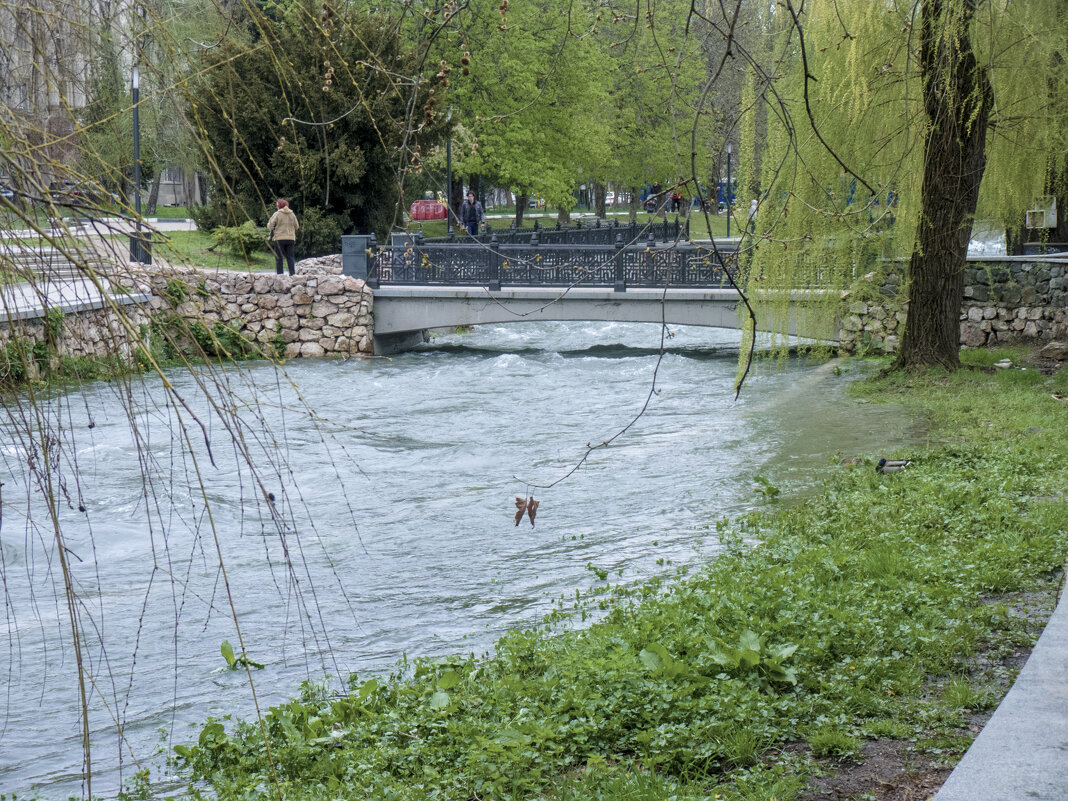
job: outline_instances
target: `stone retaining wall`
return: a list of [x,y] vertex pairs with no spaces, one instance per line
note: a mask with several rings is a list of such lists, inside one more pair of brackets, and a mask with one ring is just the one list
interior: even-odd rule
[[360,355],[371,355],[373,351],[372,291],[359,279],[341,275],[340,255],[302,262],[296,276],[270,274],[204,270],[188,267],[165,267],[151,268],[134,274],[135,282],[153,295],[148,310],[150,316],[172,311],[189,322],[197,321],[210,328],[219,323],[229,326],[251,341],[267,349],[277,346],[285,358]]
[[100,358],[117,355],[128,361],[152,329],[152,323],[177,317],[189,324],[197,323],[210,332],[220,323],[266,351],[286,358],[365,355],[373,354],[372,291],[359,279],[341,275],[340,255],[300,262],[295,276],[200,269],[180,266],[126,267],[102,279],[120,292],[148,293],[151,297],[147,303],[70,311],[60,314],[25,317],[0,323],[0,348],[18,338],[31,351],[36,343],[46,343],[49,357],[72,356]]
[[[1020,257],[985,258],[981,260],[969,260],[964,275],[964,296],[961,313],[961,345],[969,347],[978,347],[1024,341],[1043,343],[1068,337],[1068,260],[1037,260]],[[871,273],[863,279],[869,285],[856,287],[844,298],[839,349],[847,354],[872,350],[897,351],[907,311],[901,275],[902,264],[898,268],[881,277]]]
[[137,345],[141,344],[140,334],[149,319],[145,311],[135,304],[120,306],[121,311],[106,307],[64,314],[55,320],[55,330],[49,330],[52,326],[45,317],[12,320],[0,323],[0,348],[17,339],[27,340],[32,348],[33,343],[53,341],[55,355],[62,356],[101,358],[117,355],[125,359],[131,358]]

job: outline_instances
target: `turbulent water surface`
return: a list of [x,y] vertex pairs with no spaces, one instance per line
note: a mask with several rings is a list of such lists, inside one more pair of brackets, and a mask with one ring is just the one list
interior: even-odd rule
[[[42,425],[25,404],[10,407],[4,426],[0,547],[5,613],[0,628],[0,791],[59,798],[84,792],[78,676],[59,556],[69,563],[81,633],[93,748],[94,795],[112,796],[139,766],[152,766],[154,780],[167,774],[153,754],[196,737],[195,724],[210,716],[254,714],[246,673],[226,670],[219,644],[225,639],[266,667],[254,674],[261,707],[296,694],[303,679],[388,671],[400,656],[485,651],[506,627],[536,620],[560,597],[598,582],[589,565],[611,570],[611,580],[631,581],[714,557],[717,543],[709,524],[744,510],[754,497],[754,474],[790,492],[802,491],[843,456],[874,456],[918,437],[918,426],[895,407],[857,404],[840,391],[845,380],[825,363],[760,368],[736,403],[732,391],[738,332],[688,328],[672,331],[646,414],[608,448],[595,451],[577,473],[551,489],[535,489],[563,477],[592,445],[612,437],[635,417],[649,394],[661,338],[658,325],[545,323],[487,327],[434,339],[427,349],[387,359],[291,362],[282,376],[266,363],[226,371],[225,412],[214,412],[198,387],[205,379],[179,370],[168,375],[181,401],[167,395],[159,378],[124,387],[101,383],[36,404],[46,428],[60,436],[26,438]],[[536,527],[513,524],[514,496],[532,493],[541,500]],[[50,497],[65,547],[60,553],[47,502]]]

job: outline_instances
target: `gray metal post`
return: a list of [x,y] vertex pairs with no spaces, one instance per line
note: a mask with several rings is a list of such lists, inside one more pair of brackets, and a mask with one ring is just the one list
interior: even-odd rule
[[498,248],[499,244],[497,239],[496,234],[491,234],[489,245],[490,249],[491,269],[491,276],[488,285],[489,291],[501,291],[501,256]]
[[614,291],[621,292],[626,291],[626,285],[623,266],[623,254],[624,246],[622,234],[617,233],[615,241],[614,268],[615,278]]

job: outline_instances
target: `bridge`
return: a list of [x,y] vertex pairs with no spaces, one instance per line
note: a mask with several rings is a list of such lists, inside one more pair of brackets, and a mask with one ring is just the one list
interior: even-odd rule
[[[499,242],[427,243],[412,239],[379,249],[370,237],[343,237],[343,271],[365,279],[373,289],[375,354],[381,355],[407,350],[422,342],[424,330],[481,324],[544,321],[593,321],[644,322],[740,329],[747,315],[727,275],[736,269],[737,240],[723,240],[707,245],[659,243],[652,237],[639,244],[625,244],[620,236],[614,245],[540,244],[535,236],[531,243]],[[797,334],[799,317],[805,308],[826,299],[823,289],[791,291],[785,327],[773,319],[758,319],[758,328]],[[838,341],[837,327],[821,339]]]

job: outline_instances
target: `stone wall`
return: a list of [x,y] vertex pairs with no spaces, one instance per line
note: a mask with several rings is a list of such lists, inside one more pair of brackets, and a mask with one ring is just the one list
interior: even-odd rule
[[186,267],[153,267],[134,274],[136,284],[153,295],[147,311],[152,315],[173,312],[188,321],[200,322],[210,330],[217,322],[229,326],[268,351],[277,346],[286,358],[344,355],[371,355],[373,351],[372,293],[362,280],[341,275],[340,255],[302,262],[295,276],[208,270]]
[[101,277],[119,293],[150,294],[148,303],[99,308],[75,308],[80,304],[65,302],[66,312],[43,316],[22,312],[0,325],[0,348],[17,338],[31,350],[36,343],[47,343],[49,358],[64,356],[103,357],[117,355],[128,361],[152,330],[152,322],[179,317],[187,324],[197,323],[210,332],[220,323],[261,347],[265,352],[287,358],[364,355],[373,354],[372,291],[359,279],[341,275],[340,255],[300,262],[295,276],[200,269],[180,266],[126,267]]
[[[984,257],[983,261],[969,260],[964,273],[964,295],[961,313],[961,344],[967,347],[978,347],[1024,341],[1043,343],[1068,337],[1068,260],[1040,260],[1024,257]],[[841,323],[840,350],[847,353],[875,350],[895,351],[899,345],[908,305],[904,298],[902,276],[903,263],[899,263],[884,275],[869,274],[844,297]]]
[[0,346],[5,346],[15,338],[26,340],[31,344],[38,342],[48,342],[51,335],[55,346],[54,355],[99,358],[117,355],[125,359],[131,358],[137,345],[141,344],[141,333],[148,320],[147,314],[135,303],[114,308],[106,307],[66,313],[55,319],[55,330],[51,331],[47,318],[37,317],[10,320],[0,323]]

